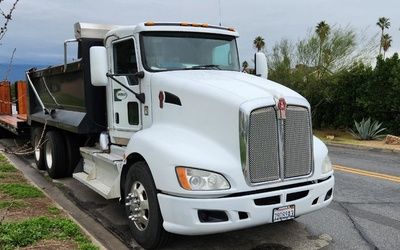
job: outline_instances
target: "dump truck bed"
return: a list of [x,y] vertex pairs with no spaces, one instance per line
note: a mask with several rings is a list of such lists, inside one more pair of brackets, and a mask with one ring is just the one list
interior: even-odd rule
[[[91,46],[103,45],[102,39],[79,39],[78,56],[79,59],[71,63],[49,67],[44,69],[32,69],[28,72],[31,83],[29,90],[28,124],[36,123],[43,124],[73,133],[78,134],[94,134],[99,133],[107,129],[106,114],[106,106],[105,87],[96,87],[91,84],[90,79],[90,67],[89,50]],[[41,103],[37,100],[40,99]]]

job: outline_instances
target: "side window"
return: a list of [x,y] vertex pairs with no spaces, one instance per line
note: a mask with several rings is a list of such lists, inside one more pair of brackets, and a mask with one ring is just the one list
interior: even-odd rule
[[[113,53],[114,51],[114,73],[119,74],[132,74],[137,73],[137,64],[135,50],[134,42],[131,38],[123,41],[114,43]],[[128,76],[129,84],[133,85],[138,83],[137,77],[132,76]]]

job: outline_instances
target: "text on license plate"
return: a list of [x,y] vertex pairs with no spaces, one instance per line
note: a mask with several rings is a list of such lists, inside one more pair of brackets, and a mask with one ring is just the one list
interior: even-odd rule
[[287,206],[276,208],[273,211],[273,222],[276,222],[288,220],[295,218],[295,205],[290,205],[288,206]]

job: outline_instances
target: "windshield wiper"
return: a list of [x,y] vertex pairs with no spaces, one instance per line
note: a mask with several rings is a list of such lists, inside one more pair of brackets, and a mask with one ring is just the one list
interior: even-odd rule
[[222,69],[218,66],[220,65],[211,64],[207,64],[209,65],[198,65],[186,68],[185,69],[185,70],[198,69],[216,69],[220,70]]

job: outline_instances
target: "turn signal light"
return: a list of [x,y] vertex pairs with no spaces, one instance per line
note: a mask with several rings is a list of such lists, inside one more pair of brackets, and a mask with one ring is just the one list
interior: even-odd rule
[[176,170],[177,175],[180,183],[183,188],[187,190],[191,190],[192,189],[190,184],[189,183],[187,176],[186,168],[181,167],[177,167]]

